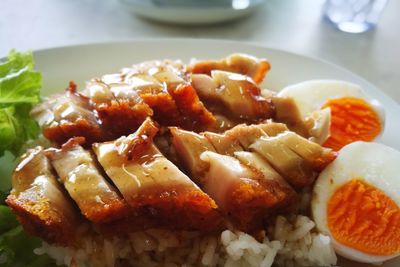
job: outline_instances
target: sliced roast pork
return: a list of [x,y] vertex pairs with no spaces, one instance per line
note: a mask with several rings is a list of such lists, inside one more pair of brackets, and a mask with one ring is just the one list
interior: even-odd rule
[[13,188],[6,202],[17,215],[20,222],[27,231],[42,238],[48,242],[64,245],[69,245],[73,243],[75,238],[76,230],[81,219],[78,211],[72,201],[59,184],[49,161],[46,157],[42,147],[38,147],[30,149],[23,155],[12,176],[12,184]]
[[217,112],[221,113],[238,120],[256,122],[265,119],[272,118],[274,115],[274,108],[271,99],[267,99],[261,96],[261,89],[247,76],[231,72],[216,70],[211,71],[211,77],[203,75],[192,75],[192,83],[197,92],[202,100],[206,102],[208,106],[214,106]]
[[139,221],[147,220],[149,225],[181,229],[215,230],[220,227],[221,220],[215,202],[173,164],[163,156],[155,146],[152,139],[157,129],[153,122],[149,118],[135,133],[126,137],[122,137],[113,142],[99,143],[94,144],[93,148],[101,165],[117,187],[137,217]]
[[319,144],[323,144],[329,136],[330,132],[330,117],[331,113],[329,108],[324,109],[315,111],[307,117],[303,118],[300,113],[298,107],[293,99],[289,97],[277,96],[273,96],[272,99],[276,112],[275,119],[280,122],[285,123],[289,129],[304,137],[309,139]]
[[85,92],[89,97],[93,107],[96,111],[104,129],[109,133],[110,139],[114,139],[131,133],[135,131],[147,117],[153,115],[152,109],[145,103],[143,101],[138,94],[130,85],[122,83],[115,83],[107,84],[97,79],[96,79],[89,82],[86,87]]
[[62,183],[71,197],[77,204],[83,215],[89,220],[99,224],[118,220],[126,216],[127,208],[125,202],[119,195],[118,191],[106,179],[99,169],[92,154],[88,150],[84,150],[79,144],[79,138],[75,138],[64,144],[61,149],[54,149],[48,153],[52,163],[59,176]]
[[173,88],[169,88],[169,93],[173,98],[181,115],[181,127],[192,130],[199,131],[213,127],[217,124],[217,120],[213,114],[208,110],[200,100],[197,94],[195,89],[190,84],[184,83]]
[[213,143],[218,152],[218,147],[223,149],[223,145],[234,144],[239,143],[242,149],[232,149],[233,145],[230,146],[231,151],[225,150],[220,150],[222,154],[231,154],[234,150],[238,151],[242,150],[251,151],[263,156],[290,184],[297,188],[301,188],[310,184],[314,181],[316,174],[320,171],[335,158],[335,153],[328,149],[322,147],[316,143],[310,141],[293,132],[289,131],[285,125],[280,123],[267,122],[255,125],[238,125],[222,134],[206,133],[202,133],[206,136],[218,136],[218,141]]
[[31,114],[39,123],[43,130],[44,136],[48,139],[59,144],[63,144],[72,137],[77,136],[81,136],[85,137],[86,141],[90,143],[96,141],[108,139],[107,134],[101,127],[96,116],[91,108],[89,99],[76,91],[76,85],[71,82],[69,89],[63,94],[53,96],[49,99],[38,105],[32,109]]
[[293,204],[293,200],[288,200],[295,197],[295,192],[288,187],[281,191],[278,183],[272,182],[273,177],[263,177],[266,172],[262,172],[250,166],[243,164],[237,159],[231,156],[216,153],[215,150],[223,151],[227,147],[227,154],[234,153],[231,148],[225,144],[222,146],[213,146],[209,139],[202,135],[174,128],[171,131],[173,138],[173,143],[177,152],[178,157],[184,166],[200,185],[202,189],[212,197],[223,211],[226,216],[239,228],[246,231],[256,231],[260,229],[265,218],[275,213],[276,209],[283,200],[287,198],[287,204]]
[[209,169],[209,164],[201,160],[200,161],[200,156],[203,152],[208,151],[216,152],[213,146],[208,140],[205,136],[189,131],[183,130],[176,127],[169,127],[172,135],[172,143],[177,153],[179,159],[183,168],[189,173],[191,178],[195,180],[196,183],[200,184],[204,184],[204,173]]
[[197,61],[192,64],[187,68],[193,73],[206,74],[210,75],[213,70],[221,70],[238,73],[244,75],[249,76],[258,84],[262,82],[266,74],[270,69],[270,63],[265,59],[260,59],[244,54],[233,54],[229,56],[220,60],[205,60]]
[[205,107],[198,97],[196,91],[187,80],[181,67],[177,67],[166,65],[162,62],[155,61],[133,66],[131,70],[125,69],[126,74],[123,77],[124,82],[141,97],[146,104],[151,107],[154,113],[154,119],[162,125],[171,126],[178,125],[187,129],[196,130],[200,130],[215,124],[216,121],[214,117]]

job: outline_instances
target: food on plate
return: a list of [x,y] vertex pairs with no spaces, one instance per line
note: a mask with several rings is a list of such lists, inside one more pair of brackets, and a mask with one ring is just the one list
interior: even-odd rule
[[47,153],[52,165],[56,172],[59,181],[64,187],[73,201],[77,204],[82,214],[89,220],[95,223],[103,223],[120,219],[126,211],[126,204],[112,184],[111,185],[102,174],[95,161],[93,154],[83,148],[80,144],[82,138],[77,137],[70,140],[59,149],[49,149]]
[[[42,74],[33,69],[34,65],[33,57],[31,52],[20,53],[13,50],[8,55],[7,59],[0,60],[0,81],[1,95],[0,99],[1,103],[0,112],[0,157],[2,157],[2,168],[7,168],[15,165],[11,163],[12,157],[16,157],[25,151],[24,145],[31,140],[37,138],[40,133],[40,129],[36,121],[30,117],[29,113],[33,105],[40,101],[40,89],[42,86]],[[28,263],[34,266],[38,264],[44,267],[52,260],[46,255],[39,256],[33,253],[33,249],[37,247],[41,244],[41,240],[25,232],[10,209],[5,203],[5,198],[10,193],[11,179],[10,175],[2,175],[0,178],[0,256],[1,266],[22,266]]]
[[[43,239],[42,246],[33,251],[38,255],[48,254],[59,264],[70,266],[282,266],[331,266],[337,263],[335,251],[347,258],[363,262],[381,262],[400,254],[399,189],[394,174],[400,153],[379,144],[352,142],[361,139],[371,141],[383,130],[383,117],[357,86],[337,81],[312,81],[286,88],[278,93],[263,88],[261,83],[270,68],[269,61],[242,54],[233,54],[223,59],[195,61],[186,66],[182,61],[162,60],[148,61],[90,80],[81,91],[72,81],[66,90],[50,97],[33,107],[31,114],[41,126],[47,145],[32,143],[13,173],[13,188],[6,201],[27,231]],[[382,155],[375,161],[370,150]],[[0,248],[0,260],[4,257]]]
[[5,151],[11,151],[15,156],[19,155],[24,144],[29,140],[37,137],[40,132],[40,130],[35,120],[30,117],[29,113],[32,106],[38,103],[40,99],[40,89],[42,85],[42,78],[41,74],[33,69],[34,62],[32,54],[28,52],[22,54],[11,50],[6,61],[0,62],[0,86],[1,90],[0,99],[0,156],[3,156]]
[[262,82],[265,76],[270,69],[270,64],[268,60],[264,59],[259,59],[255,57],[249,55],[243,54],[233,54],[225,58],[218,60],[203,60],[191,62],[193,63],[188,66],[189,71],[196,74],[205,74],[210,75],[212,71],[217,70],[229,71],[230,72],[242,74],[248,76],[255,82],[258,84]]
[[[111,180],[116,186],[129,206],[130,217],[134,217],[130,231],[137,229],[148,229],[152,227],[166,227],[172,229],[181,229],[210,231],[220,228],[221,216],[217,211],[217,204],[207,195],[187,176],[171,162],[165,158],[154,144],[152,139],[158,129],[151,120],[147,119],[136,132],[126,137],[121,137],[114,141],[94,144],[93,148],[99,162]],[[142,223],[138,226],[135,220]],[[130,155],[135,155],[132,159]]]
[[258,121],[261,119],[267,119],[273,117],[274,113],[274,108],[271,102],[271,99],[267,99],[261,96],[261,91],[259,87],[252,79],[247,76],[235,73],[217,70],[213,70],[210,74],[211,76],[200,74],[193,74],[191,77],[194,87],[201,98],[205,101],[214,106],[214,112],[219,107],[218,113],[224,113],[224,109],[226,109],[225,113],[230,114],[234,119],[241,120],[245,119],[251,121]]
[[351,83],[341,81],[329,80],[313,80],[289,86],[278,93],[278,96],[291,98],[296,104],[300,114],[304,118],[313,114],[317,111],[326,109],[330,109],[330,131],[328,139],[322,145],[329,147],[337,151],[347,144],[357,141],[373,141],[380,135],[384,127],[384,114],[380,103],[376,100],[366,95],[359,86]]
[[71,83],[64,94],[57,94],[52,96],[47,100],[34,107],[31,112],[32,117],[35,118],[43,129],[43,135],[51,141],[61,144],[65,143],[71,138],[77,136],[84,137],[86,141],[91,142],[105,139],[107,134],[97,119],[96,115],[92,112],[89,98],[86,97],[76,91],[76,85]]
[[337,159],[320,174],[314,186],[312,204],[313,217],[319,230],[323,233],[332,237],[334,247],[337,253],[347,258],[366,263],[378,263],[400,255],[400,184],[397,177],[400,160],[400,152],[381,144],[361,142],[354,142],[342,148]]
[[73,240],[75,235],[75,229],[79,223],[80,215],[71,202],[58,182],[49,160],[45,155],[44,149],[40,146],[36,148],[28,150],[22,157],[14,172],[12,179],[13,189],[6,200],[6,202],[18,216],[19,220],[27,231],[51,242],[64,245],[73,244]]

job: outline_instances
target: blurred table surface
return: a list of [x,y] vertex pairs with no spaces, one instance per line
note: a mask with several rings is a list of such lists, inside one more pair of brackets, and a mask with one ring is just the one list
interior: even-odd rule
[[142,19],[133,15],[116,0],[0,0],[0,57],[4,56],[12,47],[19,50],[36,49],[86,43],[129,40],[137,38],[176,37],[225,39],[257,43],[327,60],[348,69],[370,81],[390,96],[400,103],[400,15],[400,1],[394,0],[389,2],[375,30],[360,34],[352,34],[340,32],[324,21],[321,15],[323,0],[266,0],[265,5],[249,16],[240,20],[212,26],[181,26],[158,23]]

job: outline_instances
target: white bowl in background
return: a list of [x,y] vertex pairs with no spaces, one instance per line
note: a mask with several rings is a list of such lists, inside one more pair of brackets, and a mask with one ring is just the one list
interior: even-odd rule
[[236,19],[249,14],[266,1],[262,0],[120,0],[121,3],[133,13],[140,16],[157,21],[178,24],[194,25],[197,24],[213,24]]

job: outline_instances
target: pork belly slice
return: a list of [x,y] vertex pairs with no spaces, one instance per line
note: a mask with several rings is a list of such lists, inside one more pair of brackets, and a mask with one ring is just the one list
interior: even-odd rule
[[33,149],[30,149],[23,155],[12,176],[12,184],[13,188],[9,196],[7,197],[6,202],[17,215],[19,220],[26,231],[43,239],[51,243],[56,243],[62,245],[71,245],[74,243],[76,230],[81,219],[78,212],[71,199],[67,196],[62,188],[58,183],[50,163],[44,154],[43,148],[39,146]]
[[325,148],[318,144],[303,137],[288,129],[285,124],[272,122],[268,122],[254,125],[238,125],[224,133],[225,138],[231,142],[239,141],[241,146],[246,150],[261,137],[267,138],[274,137],[280,140],[280,142],[284,144],[308,163],[314,170],[319,172],[323,169],[332,161],[336,158],[336,153],[329,149]]
[[175,87],[171,87],[169,90],[170,95],[172,96],[182,117],[182,127],[186,129],[192,130],[199,131],[215,126],[217,121],[213,114],[208,110],[200,100],[197,94],[195,89],[190,84],[186,83],[182,83]]
[[293,186],[298,189],[311,184],[315,180],[316,172],[320,171],[336,157],[330,150],[322,148],[321,146],[302,137],[293,132],[290,132],[284,124],[271,122],[267,122],[255,125],[238,125],[224,133],[225,140],[230,143],[239,142],[244,149],[259,153]]
[[[217,136],[222,140],[218,144],[234,144],[238,142],[245,150],[249,150],[257,152],[270,162],[273,167],[278,170],[283,177],[289,181],[289,183],[297,188],[301,188],[312,183],[315,177],[316,173],[320,171],[335,158],[334,152],[304,138],[293,132],[290,132],[284,124],[271,122],[268,122],[255,125],[238,125],[222,134]],[[203,133],[207,136],[209,133]]]
[[163,125],[178,125],[186,129],[195,130],[200,130],[216,123],[214,116],[208,111],[200,100],[194,88],[180,76],[181,74],[169,69],[165,70],[160,70],[152,74],[152,76],[141,74],[130,76],[128,80],[130,85],[133,86],[138,93],[143,99],[154,111],[154,118]]
[[279,173],[275,171],[273,167],[262,157],[256,153],[252,152],[244,151],[238,151],[234,153],[235,157],[243,164],[254,170],[256,170],[262,173],[263,183],[269,190],[271,192],[275,195],[278,200],[276,207],[276,213],[284,213],[292,210],[293,207],[298,198],[297,194],[294,190]]
[[284,192],[280,191],[274,182],[268,182],[260,171],[248,167],[242,164],[234,157],[219,154],[210,151],[206,151],[201,154],[200,159],[206,162],[210,165],[209,170],[205,173],[204,180],[202,187],[216,202],[226,215],[238,229],[248,232],[256,232],[262,229],[263,221],[277,211],[276,208],[284,198]]
[[289,131],[284,132],[280,133],[274,138],[278,139],[293,151],[304,159],[315,171],[320,172],[330,163],[337,157],[337,153],[331,150],[332,149],[325,148],[314,142],[308,140],[293,132]]
[[253,151],[257,152],[267,160],[289,183],[291,185],[297,189],[299,189],[312,184],[317,174],[309,164],[299,155],[287,146],[280,138],[274,137],[261,137],[249,147]]
[[261,137],[264,136],[274,136],[289,129],[283,124],[271,122],[266,122],[266,123],[247,125],[243,124],[237,125],[231,129],[223,133],[224,137],[229,140],[234,140],[231,142],[238,142],[246,150],[248,150],[248,147]]
[[307,121],[302,118],[296,104],[292,98],[288,97],[273,96],[272,99],[276,109],[275,119],[280,122],[286,124],[289,129],[306,138],[310,136],[309,130],[312,128],[312,121]]
[[163,72],[168,71],[166,72],[171,72],[176,74],[180,77],[184,76],[186,72],[186,65],[180,60],[173,60],[166,59],[162,60],[157,60],[145,61],[138,64],[135,64],[128,68],[123,68],[121,72],[121,76],[126,80],[133,76],[140,74],[149,75],[151,76],[157,73]]
[[238,125],[222,134],[217,134],[205,132],[203,133],[213,145],[217,152],[221,154],[233,156],[237,158],[240,162],[256,172],[263,174],[258,176],[262,185],[266,187],[270,193],[274,195],[278,200],[276,206],[280,207],[280,212],[289,211],[297,198],[297,194],[281,175],[280,175],[271,167],[269,163],[255,152],[251,152],[243,151],[243,148],[248,149],[249,146],[262,136],[266,136],[266,133],[261,129],[265,127],[268,132],[273,133],[278,130],[284,130],[278,125],[274,125],[274,123],[268,123],[270,124],[250,125]]
[[162,85],[162,86],[154,88],[148,89],[150,88],[144,88],[140,89],[136,88],[138,94],[148,106],[152,109],[154,114],[153,118],[162,125],[173,125],[180,124],[181,120],[180,114],[177,106],[174,100],[167,90],[166,85]]
[[188,70],[193,73],[200,73],[209,75],[214,70],[221,70],[233,72],[238,73],[249,76],[258,84],[262,82],[266,74],[270,69],[270,63],[265,59],[259,59],[255,57],[249,55],[243,54],[233,54],[229,56],[220,60],[204,60],[195,62],[188,67]]
[[180,115],[175,102],[168,92],[167,84],[157,80],[153,75],[164,68],[162,62],[155,61],[153,62],[146,62],[135,65],[130,68],[123,69],[121,73],[115,74],[111,74],[102,76],[101,81],[111,87],[110,90],[121,103],[123,99],[128,100],[128,103],[143,103],[149,107],[152,111],[152,117],[162,125],[176,125],[180,120]]
[[169,127],[170,131],[172,135],[172,143],[176,151],[179,160],[183,168],[189,173],[191,177],[196,183],[200,184],[204,184],[204,172],[208,170],[209,166],[207,162],[200,160],[200,156],[203,152],[208,151],[216,152],[213,146],[205,136],[189,131],[183,130],[176,127]]
[[[219,154],[214,151],[218,149],[220,153],[235,154],[234,148],[229,146],[230,142],[221,138],[222,135],[207,133],[207,138],[202,135],[175,128],[171,128],[171,132],[173,137],[173,143],[180,161],[186,168],[191,175],[200,185],[216,202],[223,211],[234,223],[238,227],[243,230],[250,231],[260,230],[261,225],[264,219],[275,212],[279,206],[292,205],[293,201],[290,199],[295,197],[294,191],[288,186],[283,186],[285,183],[279,175],[280,180],[274,182],[276,176],[265,177],[266,171],[262,172],[247,162],[243,164],[233,157]],[[209,140],[214,137],[215,149]],[[220,138],[222,143],[218,144],[215,137]],[[238,145],[237,149],[243,150]]]
[[63,95],[55,95],[32,109],[31,114],[39,123],[43,130],[44,136],[48,139],[59,144],[63,144],[71,138],[77,136],[83,136],[88,143],[90,143],[107,139],[107,135],[100,126],[98,119],[91,108],[91,106],[88,98],[76,92],[76,84],[71,83],[69,88]]
[[221,134],[209,132],[204,132],[203,134],[213,146],[217,152],[218,153],[220,154],[233,156],[235,151],[242,151],[243,149],[240,144],[238,139],[224,134]]
[[97,112],[103,126],[109,134],[109,139],[114,139],[131,133],[135,131],[147,117],[153,115],[152,109],[146,104],[143,101],[134,89],[130,85],[123,83],[118,83],[106,84],[99,80],[92,80],[87,86],[85,91],[90,98],[91,103]]
[[90,151],[83,149],[79,144],[79,137],[71,140],[60,149],[48,151],[48,155],[65,188],[71,197],[76,203],[84,216],[89,220],[97,224],[115,221],[126,216],[127,207],[124,201],[119,195],[117,190],[108,182],[99,169]]
[[151,227],[157,226],[178,229],[217,230],[220,226],[221,220],[215,202],[173,164],[163,156],[153,143],[154,132],[157,128],[149,118],[135,133],[112,142],[94,144],[93,148],[100,163],[119,190],[140,221],[147,221]]
[[273,96],[272,98],[276,111],[275,120],[286,124],[289,129],[304,137],[309,139],[319,144],[323,144],[329,136],[330,132],[330,120],[331,114],[329,108],[324,109],[315,111],[307,117],[303,118],[301,115],[297,105],[291,97]]
[[[257,122],[263,119],[267,119],[274,116],[274,108],[271,99],[267,99],[261,96],[261,90],[249,77],[235,73],[217,70],[213,70],[211,73],[211,78],[207,76],[200,76],[192,75],[192,83],[197,92],[202,100],[206,101],[210,105],[222,105],[220,112],[236,119]],[[208,80],[213,79],[213,82]]]

